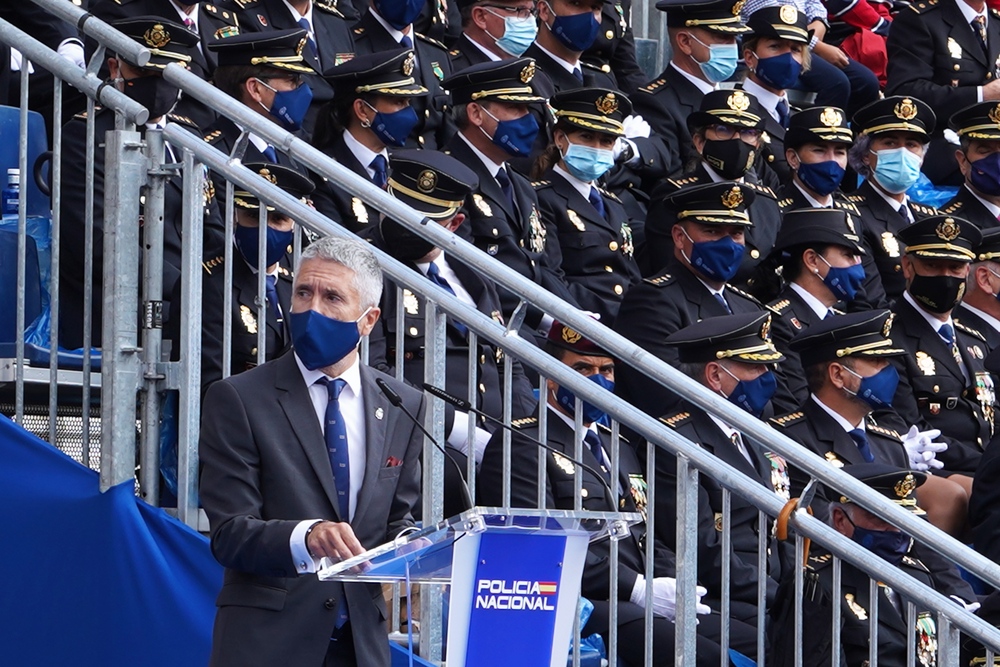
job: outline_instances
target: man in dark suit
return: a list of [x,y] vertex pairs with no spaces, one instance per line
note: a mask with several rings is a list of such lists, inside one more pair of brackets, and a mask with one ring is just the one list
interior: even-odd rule
[[[708,473],[698,476],[698,578],[708,590],[707,604],[718,607],[729,583],[731,617],[756,628],[758,608],[758,581],[766,578],[766,604],[773,602],[781,572],[781,555],[785,547],[779,546],[767,523],[761,525],[757,506],[743,499],[732,495],[728,518],[723,515],[723,486]],[[701,320],[666,337],[666,342],[678,349],[680,370],[715,393],[720,394],[755,417],[759,417],[772,396],[776,385],[772,365],[785,359],[770,340],[771,314],[763,312],[751,312]],[[788,499],[788,481],[785,462],[781,457],[763,450],[742,436],[738,429],[687,402],[660,417],[662,421],[686,438],[783,498]],[[667,546],[675,549],[678,517],[675,505],[678,486],[676,457],[664,452],[656,452],[656,535]],[[766,569],[762,572],[758,566],[758,536],[762,532],[768,535]],[[731,552],[728,557],[722,546],[722,520],[730,520]],[[729,558],[730,578],[727,583],[721,577],[723,562]]]
[[213,634],[211,665],[384,665],[389,663],[385,608],[380,585],[320,581],[314,574],[321,558],[344,559],[391,540],[413,523],[412,511],[419,499],[421,435],[413,422],[390,404],[375,382],[384,381],[398,393],[408,410],[423,420],[424,400],[416,390],[360,363],[356,345],[378,323],[382,273],[374,255],[362,242],[325,238],[303,251],[290,312],[293,350],[276,360],[214,384],[206,395],[201,436],[201,498],[210,522],[213,554],[226,569]]
[[[478,479],[477,502],[484,505],[503,506],[503,479],[510,474],[510,507],[538,508],[539,447],[531,440],[538,439],[562,452],[545,452],[545,508],[572,509],[578,496],[582,498],[582,508],[593,511],[646,512],[647,501],[644,469],[627,440],[612,441],[609,429],[596,423],[603,415],[599,407],[583,402],[582,433],[577,433],[574,423],[576,394],[548,379],[545,403],[547,429],[541,433],[538,415],[513,422],[510,466],[505,465],[502,433],[498,431],[487,446]],[[594,612],[582,630],[584,636],[597,632],[608,637],[611,603],[617,606],[619,656],[630,666],[644,663],[644,609],[653,606],[653,663],[673,665],[676,557],[642,521],[631,528],[630,535],[618,541],[618,572],[611,571],[608,540],[593,542],[588,551],[582,585],[582,595],[594,603]],[[546,339],[546,351],[607,390],[614,387],[615,363],[608,353],[570,328],[555,321]],[[697,665],[714,666],[720,664],[719,617],[699,601],[706,589],[698,587]],[[749,654],[756,642],[753,631],[739,621],[726,619],[730,624],[730,645]],[[645,558],[646,540],[655,540],[654,555],[648,571]],[[582,472],[582,489],[575,485],[576,460],[590,467]],[[618,579],[618,600],[609,600],[611,576]],[[653,576],[653,600],[646,598],[646,576]],[[611,479],[612,457],[618,459],[618,479]]]
[[984,232],[981,244],[975,249],[976,257],[970,267],[967,289],[960,304],[953,311],[954,318],[966,326],[980,333],[985,339],[985,351],[987,356],[1000,346],[1000,299],[996,298],[1000,290],[1000,229],[992,229]]
[[863,257],[866,273],[869,277],[879,275],[887,303],[871,303],[877,307],[888,307],[899,299],[905,288],[901,267],[902,245],[897,233],[917,220],[938,213],[935,209],[915,202],[905,192],[919,177],[919,166],[925,159],[926,146],[936,121],[934,113],[928,105],[915,98],[891,97],[870,104],[858,111],[853,120],[855,142],[849,153],[850,164],[865,180],[848,200],[856,205],[862,220],[863,239],[867,254]]
[[[388,147],[402,147],[419,118],[411,105],[429,92],[414,79],[415,57],[413,50],[395,49],[390,51],[362,55],[327,72],[327,78],[333,84],[336,94],[326,113],[318,121],[312,144],[342,165],[381,188],[385,188],[390,170]],[[317,210],[357,233],[379,219],[379,212],[351,192],[332,183],[318,173],[310,172],[317,189],[313,198]]]
[[[680,189],[665,200],[677,220],[672,229],[673,255],[658,273],[633,286],[625,295],[615,321],[615,330],[667,363],[676,367],[678,360],[678,348],[665,342],[670,334],[703,319],[736,313],[759,312],[765,308],[750,295],[728,283],[738,268],[744,251],[744,231],[752,225],[748,210],[754,199],[754,191],[745,185],[733,182],[720,182]],[[618,370],[618,393],[638,408],[652,415],[659,416],[676,404],[680,397],[648,377],[643,370],[622,364]]]
[[[140,68],[119,57],[108,58],[108,65],[114,85],[150,110],[150,118],[146,125],[136,128],[143,135],[147,129],[160,129],[168,122],[183,126],[199,136],[201,131],[190,119],[170,113],[177,96],[177,88],[162,78],[162,70],[171,62],[184,62],[195,47],[198,37],[178,24],[156,17],[137,17],[116,22],[116,28],[147,48],[156,49],[146,67]],[[65,187],[61,198],[60,275],[60,344],[70,350],[83,345],[85,271],[85,235],[86,187]],[[93,211],[94,232],[92,281],[93,293],[92,346],[100,346],[102,335],[103,245],[105,196],[105,134],[116,127],[114,109],[106,108],[98,111],[93,119],[95,135]],[[166,181],[164,193],[164,240],[163,293],[169,296],[180,275],[183,222],[182,218],[183,180],[179,172]],[[65,183],[84,184],[86,176],[88,119],[81,113],[63,127],[63,178]],[[204,205],[205,247],[214,248],[220,242],[223,228],[211,191],[211,183],[206,180]],[[180,153],[167,144],[165,162],[180,161]],[[169,317],[169,299],[164,299],[164,317]],[[169,49],[159,49],[168,43]]]
[[954,198],[940,208],[943,213],[960,216],[975,224],[983,231],[1000,227],[1000,110],[998,102],[983,102],[960,111],[950,118],[949,125],[959,136],[960,144],[954,155],[965,181]]
[[[924,101],[942,118],[948,118],[958,111],[978,102],[1000,100],[1000,82],[997,78],[1000,55],[1000,12],[974,0],[940,0],[936,2],[915,3],[895,15],[887,42],[888,61],[886,94],[911,96]],[[925,171],[933,183],[959,185],[963,181],[954,159],[954,146],[943,138],[943,126],[938,129],[928,152]]]
[[373,4],[365,12],[353,30],[356,53],[360,55],[405,48],[414,50],[416,54],[414,79],[429,91],[427,95],[412,102],[418,117],[418,124],[411,132],[406,143],[406,147],[435,149],[444,145],[454,132],[448,113],[451,101],[448,95],[441,87],[441,83],[452,71],[446,47],[439,42],[416,32],[412,25],[415,15],[396,15],[395,11],[389,12],[391,2],[381,7],[384,14],[379,11],[380,3],[376,0],[372,0]]
[[462,15],[462,33],[450,54],[452,71],[457,72],[469,66],[482,63],[520,57],[532,42],[537,33],[536,12],[534,4],[528,0],[459,0],[458,4]]
[[666,171],[674,176],[686,169],[691,162],[701,158],[695,149],[687,123],[688,117],[698,109],[704,95],[717,89],[719,83],[734,75],[738,59],[737,36],[750,31],[741,21],[738,2],[727,0],[701,4],[678,3],[674,0],[660,0],[655,7],[667,13],[667,28],[671,49],[671,61],[658,78],[639,89],[632,99],[636,113],[642,116],[652,128],[652,135],[659,137],[672,152]]

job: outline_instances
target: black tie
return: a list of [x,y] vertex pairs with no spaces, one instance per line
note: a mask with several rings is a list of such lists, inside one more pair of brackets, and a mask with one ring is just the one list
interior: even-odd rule
[[589,199],[590,202],[597,211],[603,218],[607,219],[605,204],[602,196],[596,187],[592,186],[590,190]]
[[387,181],[387,162],[386,157],[378,153],[372,161],[369,166],[374,171],[373,181],[377,186],[383,189],[386,187]]
[[602,472],[605,481],[610,482],[610,475],[604,463],[603,449],[598,434],[593,431],[588,430],[585,436],[584,441],[589,447],[599,465],[599,468]]
[[511,181],[504,167],[501,167],[496,174],[496,179],[509,203],[511,207],[511,210],[514,210],[514,201]]

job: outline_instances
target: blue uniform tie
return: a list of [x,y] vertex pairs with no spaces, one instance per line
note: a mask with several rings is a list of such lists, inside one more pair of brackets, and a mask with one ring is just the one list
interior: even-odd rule
[[789,104],[786,99],[782,98],[778,102],[776,106],[776,111],[779,117],[779,122],[783,127],[787,129],[789,124],[790,112]]
[[[457,296],[454,290],[450,284],[440,273],[439,269],[433,261],[429,263],[427,270],[427,275],[430,280],[453,295]],[[466,336],[468,332],[467,326],[456,321],[452,318],[448,318],[451,324],[462,336]]]
[[603,218],[607,219],[605,204],[602,196],[596,187],[592,186],[590,192],[588,199],[593,206],[601,216]]
[[269,145],[262,151],[263,156],[270,162],[275,164],[278,163],[278,160],[275,149]]
[[505,169],[502,166],[497,172],[495,177],[501,189],[511,206],[512,210],[514,209],[514,201],[511,181]]
[[583,74],[581,68],[577,67],[572,71],[573,76],[577,79],[582,86],[584,83],[584,79]]
[[325,377],[317,381],[325,384],[328,391],[329,399],[325,416],[325,439],[332,470],[338,498],[338,511],[342,521],[347,522],[350,518],[350,462],[346,428],[339,404],[339,397],[347,382],[339,378],[332,381]]
[[311,50],[313,55],[318,58],[318,53],[315,41],[313,39],[309,34],[311,30],[311,24],[304,16],[297,21],[300,28],[304,29],[307,33],[307,45]]
[[870,463],[875,461],[875,458],[871,450],[869,442],[863,429],[857,428],[848,432],[850,436],[856,444],[859,451],[866,462]]
[[588,430],[584,438],[584,442],[588,445],[599,465],[599,469],[602,473],[605,481],[610,482],[610,476],[604,465],[604,458],[602,445],[598,434],[593,431]]
[[949,324],[945,322],[938,330],[939,335],[950,347],[954,345],[955,340],[953,327]]
[[271,275],[267,275],[265,285],[267,302],[276,318],[277,322],[281,323],[283,319],[279,305],[278,295],[276,287],[277,276]]
[[403,35],[399,42],[401,46],[407,49],[413,49],[413,43],[411,37],[408,35]]
[[386,157],[378,153],[369,165],[369,167],[374,171],[373,181],[377,186],[383,189],[386,187],[387,181],[387,162]]
[[722,294],[715,292],[712,293],[715,298],[726,311],[728,314],[732,314],[732,310]]

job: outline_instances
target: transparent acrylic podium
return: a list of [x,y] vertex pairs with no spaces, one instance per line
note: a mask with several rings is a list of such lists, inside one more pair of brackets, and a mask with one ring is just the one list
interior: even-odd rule
[[404,534],[391,543],[384,544],[354,558],[335,563],[325,559],[316,575],[323,581],[368,582],[399,582],[450,585],[447,651],[447,665],[517,664],[521,667],[565,666],[580,593],[580,583],[589,542],[601,539],[620,539],[629,535],[631,526],[642,520],[639,513],[629,513],[477,507],[432,526]]

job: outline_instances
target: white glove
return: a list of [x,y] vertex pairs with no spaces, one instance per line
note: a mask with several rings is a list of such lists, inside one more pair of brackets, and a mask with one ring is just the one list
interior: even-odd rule
[[[669,577],[658,577],[653,580],[653,593],[652,608],[654,615],[661,616],[673,621],[676,616],[676,579]],[[646,594],[646,582],[644,577],[640,575],[637,579],[630,597],[630,601],[645,609],[647,605]],[[702,597],[707,594],[707,589],[701,586],[696,587],[696,614],[709,614],[712,610],[706,605],[701,603]]]
[[641,138],[649,138],[651,131],[651,127],[641,116],[633,114],[625,118],[622,123],[624,134],[627,139]]
[[64,41],[58,46],[57,53],[81,69],[86,69],[86,63],[84,55],[84,50],[81,42],[73,37]]
[[936,454],[945,451],[949,446],[945,443],[937,443],[932,441],[942,433],[936,429],[920,432],[916,426],[912,426],[903,439],[903,445],[907,452],[911,469],[919,471],[926,471],[931,468],[938,469],[942,468],[944,464],[936,459]]
[[943,133],[945,140],[949,143],[956,145],[960,145],[960,138],[957,133],[950,129],[945,129]]
[[619,137],[616,141],[613,150],[613,158],[615,162],[618,162],[620,156],[630,147],[632,152],[631,156],[625,164],[634,164],[639,160],[640,156],[638,147],[634,142],[627,138],[623,137]]
[[449,445],[469,457],[470,449],[474,454],[477,465],[481,462],[486,446],[490,439],[491,435],[488,431],[476,426],[474,438],[470,448],[469,435],[469,422],[476,418],[465,411],[455,411],[452,427],[445,442]]

